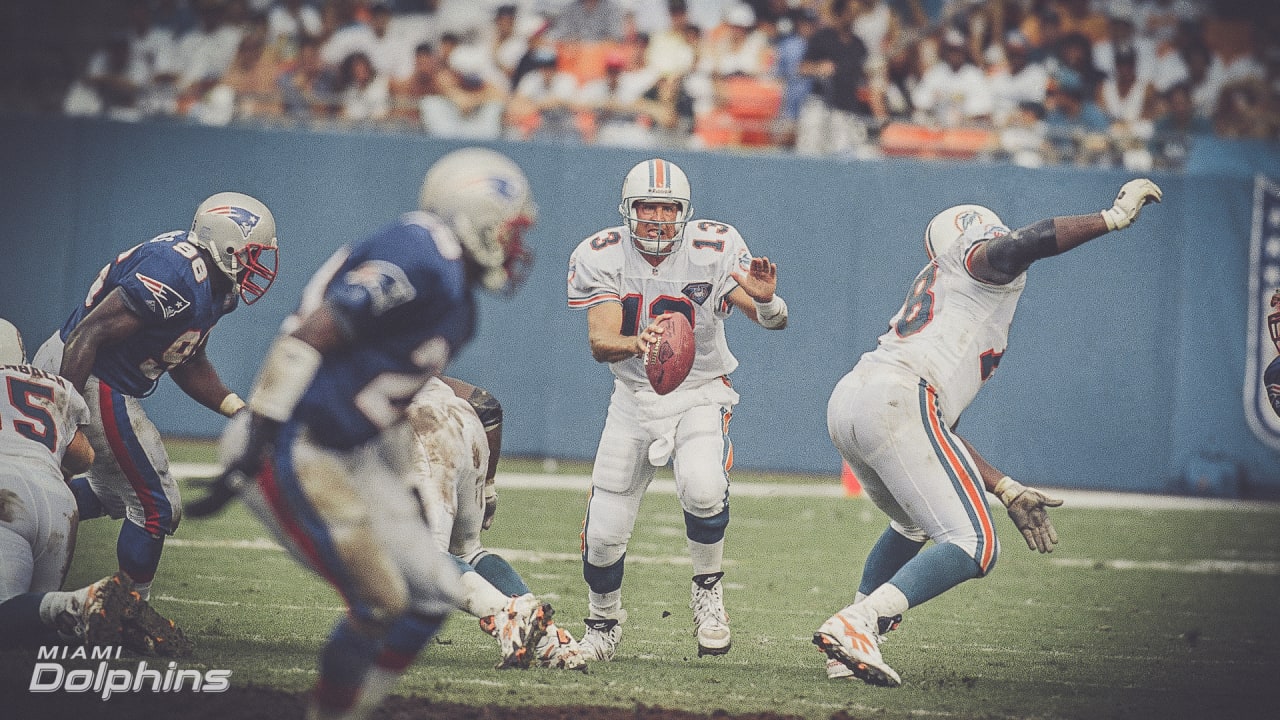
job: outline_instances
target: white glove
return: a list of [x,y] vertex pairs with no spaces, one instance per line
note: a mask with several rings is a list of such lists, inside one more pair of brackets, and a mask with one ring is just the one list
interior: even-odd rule
[[498,498],[495,484],[491,481],[487,481],[484,487],[483,498],[484,505],[482,525],[482,530],[487,530],[492,526],[497,507]]
[[1030,549],[1045,553],[1051,552],[1059,540],[1045,509],[1049,507],[1057,507],[1063,504],[1062,499],[1054,499],[1035,489],[1026,487],[1006,475],[996,485],[993,490],[1005,506],[1011,519],[1022,534]]
[[1109,230],[1113,231],[1126,228],[1138,217],[1139,212],[1143,206],[1151,202],[1160,202],[1162,197],[1162,191],[1156,184],[1146,178],[1140,178],[1128,182],[1123,185],[1112,207],[1101,212]]

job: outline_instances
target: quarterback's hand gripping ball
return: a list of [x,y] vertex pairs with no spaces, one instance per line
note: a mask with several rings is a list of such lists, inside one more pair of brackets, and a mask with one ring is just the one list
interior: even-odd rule
[[649,382],[657,394],[662,395],[670,393],[684,381],[691,369],[696,355],[696,345],[692,326],[686,316],[680,313],[669,313],[659,317],[657,321],[662,324],[662,331],[656,342],[650,344],[644,356],[644,364]]

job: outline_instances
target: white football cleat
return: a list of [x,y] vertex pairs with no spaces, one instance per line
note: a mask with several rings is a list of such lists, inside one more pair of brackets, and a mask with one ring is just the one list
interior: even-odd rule
[[869,684],[890,687],[901,686],[901,680],[897,673],[885,663],[879,650],[878,622],[867,610],[854,605],[845,608],[822,624],[813,637],[813,643],[831,659],[836,660],[845,665],[852,675]]
[[536,654],[540,666],[556,669],[580,670],[585,672],[587,668],[587,659],[581,647],[568,631],[552,623],[547,626],[546,635],[537,643]]
[[[840,660],[830,658],[826,659],[826,673],[828,679],[833,680],[851,679],[856,677],[853,671]],[[878,631],[876,639],[878,645],[883,645],[886,639],[885,634],[897,628],[902,620],[902,614],[891,617],[878,617]]]
[[510,599],[505,608],[494,615],[480,619],[480,627],[498,638],[503,659],[496,667],[500,669],[512,667],[529,668],[536,655],[535,648],[546,634],[554,611],[549,604],[541,603],[531,593]]
[[698,644],[698,656],[711,655],[722,655],[728,653],[731,647],[731,638],[728,615],[724,607],[721,581],[723,572],[694,576],[691,588],[691,598],[690,607],[693,611],[695,632]]
[[622,635],[621,624],[626,620],[626,614],[624,610],[619,617],[609,618],[588,618],[584,620],[587,629],[578,643],[582,653],[587,661],[597,661],[606,662],[612,660],[615,654]]

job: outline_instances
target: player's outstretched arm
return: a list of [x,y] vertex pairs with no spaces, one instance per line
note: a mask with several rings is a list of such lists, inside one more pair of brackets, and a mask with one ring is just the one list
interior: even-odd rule
[[1052,552],[1059,538],[1047,512],[1047,508],[1061,506],[1064,501],[1051,497],[1036,489],[1024,486],[994,467],[966,440],[960,438],[976,464],[986,489],[996,495],[1005,506],[1010,517],[1028,544],[1029,549],[1045,553]]
[[205,349],[202,345],[192,356],[182,363],[170,369],[169,374],[178,386],[190,397],[202,405],[229,418],[245,405],[242,399],[224,385],[207,356]]
[[1097,213],[1073,216],[1062,216],[1041,220],[989,241],[978,247],[969,260],[969,270],[978,279],[995,284],[1007,284],[1023,273],[1036,260],[1064,253],[1109,232],[1126,228],[1136,220],[1142,207],[1149,203],[1162,201],[1162,190],[1149,179],[1134,179],[1122,186],[1112,207]]
[[787,323],[788,311],[786,303],[776,294],[777,282],[777,266],[766,257],[752,258],[747,272],[733,272],[732,276],[739,286],[729,293],[729,301],[752,320],[767,329],[784,329]]

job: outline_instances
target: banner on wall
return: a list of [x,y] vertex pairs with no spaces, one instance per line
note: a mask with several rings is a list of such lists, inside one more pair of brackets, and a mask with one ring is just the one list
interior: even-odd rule
[[1259,174],[1255,179],[1249,279],[1246,376],[1244,384],[1244,394],[1246,418],[1252,430],[1261,441],[1274,449],[1280,450],[1280,408],[1273,408],[1266,388],[1268,368],[1275,364],[1271,372],[1273,384],[1280,384],[1280,359],[1275,338],[1280,338],[1280,307],[1271,307],[1272,296],[1280,293],[1280,182]]

